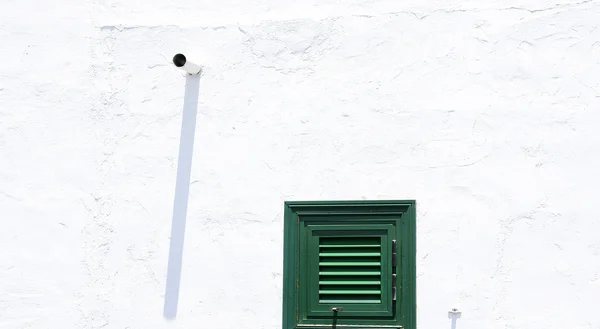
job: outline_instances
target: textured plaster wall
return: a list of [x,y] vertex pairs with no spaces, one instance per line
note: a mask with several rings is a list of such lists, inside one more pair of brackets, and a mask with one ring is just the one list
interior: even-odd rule
[[[45,328],[212,328],[281,328],[283,201],[287,200],[372,199],[416,199],[418,204],[418,329],[450,328],[447,311],[457,306],[463,313],[455,329],[552,328],[600,328],[600,212],[597,199],[600,181],[600,1],[532,0],[474,1],[281,0],[14,1],[0,0],[0,329]],[[202,78],[178,318],[169,322],[162,315],[185,78],[168,63],[175,52],[185,52],[207,65]]]

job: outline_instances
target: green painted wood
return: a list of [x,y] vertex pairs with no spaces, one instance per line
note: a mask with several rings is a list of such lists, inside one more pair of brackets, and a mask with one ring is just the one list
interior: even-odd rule
[[377,304],[382,303],[378,300],[374,300],[356,299],[352,300],[346,299],[342,300],[326,299],[322,299],[318,301],[321,303],[340,304],[353,303],[372,304]]
[[319,262],[320,267],[321,266],[380,266],[382,262]]
[[342,244],[338,245],[321,245],[322,248],[377,248],[381,246],[377,244],[373,244],[353,245],[345,244]]
[[[390,288],[388,278],[391,274],[389,254],[391,243],[390,237],[392,225],[373,224],[347,225],[340,224],[334,225],[319,225],[311,223],[306,231],[309,243],[314,244],[311,248],[319,253],[308,256],[314,258],[313,275],[308,278],[310,287],[315,287],[314,293],[308,300],[308,306],[307,317],[331,316],[331,308],[338,304],[344,304],[344,317],[389,316],[393,313],[389,292]],[[335,273],[354,272],[354,278],[365,272],[370,273],[361,277],[379,281],[376,285],[326,285],[319,283],[325,280],[342,282],[347,280],[345,276],[333,275],[326,276],[319,274],[325,271],[331,271]],[[349,247],[341,249],[336,249],[336,255],[323,256],[332,253],[323,247],[329,245],[345,245]],[[378,272],[374,276],[371,272]],[[340,257],[340,254],[348,255]]]
[[381,275],[381,271],[366,271],[362,272],[352,271],[321,271],[320,270],[319,275],[339,275],[343,276],[345,275],[349,276],[351,275],[366,276],[370,276],[377,275],[377,276]]
[[381,290],[336,290],[338,291],[330,290],[319,290],[319,294],[337,294],[341,295],[346,294],[375,294],[379,295],[381,294]]
[[319,281],[320,286],[321,285],[380,285],[382,281],[372,281],[374,280],[368,281],[344,281],[340,280],[338,281]]
[[[349,201],[286,202],[284,217],[284,274],[283,329],[293,329],[328,326],[333,324],[332,307],[343,307],[336,320],[336,326],[363,326],[373,328],[415,328],[416,324],[416,214],[414,201],[362,201]],[[391,266],[391,239],[398,240],[396,267]],[[397,300],[392,302],[391,285],[392,273],[397,275]],[[371,264],[366,266],[349,265],[358,263]]]
[[381,256],[381,252],[323,252],[318,254],[320,255],[318,256],[327,257],[361,257],[374,256],[378,257]]

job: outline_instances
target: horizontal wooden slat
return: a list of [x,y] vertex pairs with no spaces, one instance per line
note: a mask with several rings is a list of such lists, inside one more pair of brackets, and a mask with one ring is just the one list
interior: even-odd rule
[[377,237],[324,237],[319,240],[319,246],[342,245],[347,245],[356,246],[360,245],[379,246],[382,241]]
[[319,290],[320,295],[321,294],[330,294],[349,295],[377,295],[381,294],[381,290]]
[[345,303],[352,304],[350,303],[356,304],[354,303],[369,304],[378,304],[382,302],[378,299],[362,300],[364,299],[326,299],[324,298],[319,300],[319,303],[337,303],[335,304]]
[[376,281],[372,280],[368,281],[343,281],[339,280],[341,281],[319,281],[319,284],[324,285],[377,285],[381,284],[381,281]]
[[325,248],[379,248],[382,247],[378,244],[344,244],[334,245],[330,245],[324,244],[326,245],[321,245],[318,247]]
[[351,276],[355,275],[358,276],[372,276],[377,275],[377,276],[381,275],[381,271],[343,271],[345,272],[339,271],[322,271],[318,273],[320,274],[318,275],[323,275],[327,276],[330,275]]
[[321,266],[380,266],[382,262],[319,262],[320,267]]
[[360,257],[377,256],[381,256],[381,252],[322,252],[324,253],[319,253],[319,256],[328,257]]

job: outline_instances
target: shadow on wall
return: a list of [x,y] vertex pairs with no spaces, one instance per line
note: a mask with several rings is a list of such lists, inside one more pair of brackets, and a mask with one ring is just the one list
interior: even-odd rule
[[186,82],[182,119],[180,143],[173,212],[169,254],[164,307],[163,314],[166,319],[173,319],[176,317],[177,312],[181,273],[184,239],[191,172],[198,101],[199,89],[200,75],[187,75]]

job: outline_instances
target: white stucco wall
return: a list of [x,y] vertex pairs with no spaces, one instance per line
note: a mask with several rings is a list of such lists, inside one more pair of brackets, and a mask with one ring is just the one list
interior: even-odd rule
[[[600,1],[533,0],[475,1],[374,1],[208,0],[134,1],[20,0],[0,3],[0,328],[130,328],[251,328],[278,329],[281,325],[283,201],[290,200],[371,199],[416,199],[418,207],[418,329],[450,329],[447,313],[454,306],[463,312],[455,329],[553,329],[600,328],[600,212],[597,199],[600,181]],[[193,55],[207,66],[202,79],[178,318],[168,322],[162,315],[185,78],[168,62],[177,51]]]

